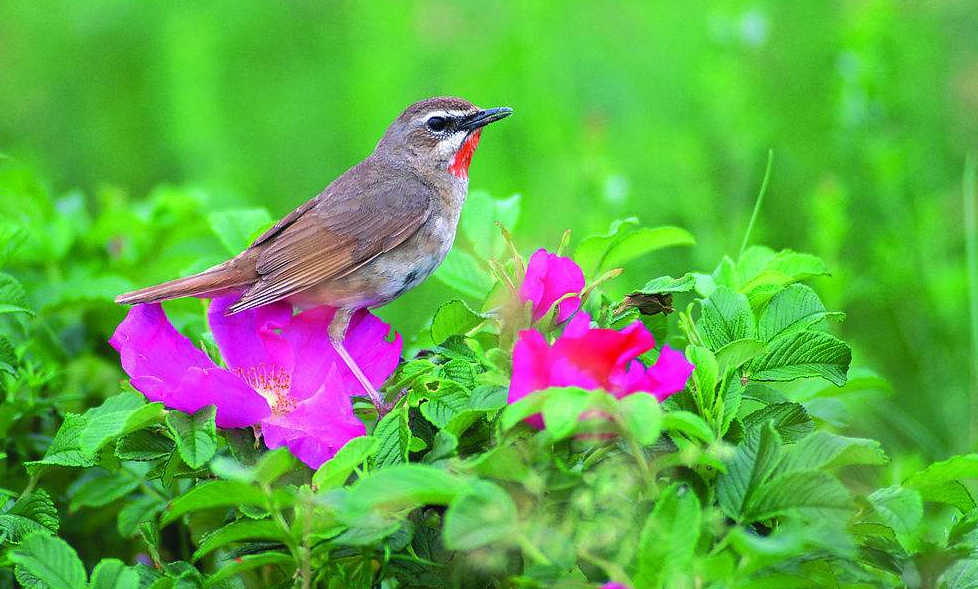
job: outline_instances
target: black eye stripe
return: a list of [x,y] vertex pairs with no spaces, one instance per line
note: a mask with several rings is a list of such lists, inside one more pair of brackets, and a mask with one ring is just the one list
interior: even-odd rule
[[448,126],[448,118],[441,116],[433,116],[428,118],[426,122],[428,129],[434,132],[441,132],[445,130]]

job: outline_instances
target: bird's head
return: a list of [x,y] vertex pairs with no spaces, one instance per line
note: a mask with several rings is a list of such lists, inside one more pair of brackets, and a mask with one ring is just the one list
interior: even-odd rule
[[450,174],[460,180],[466,179],[473,152],[478,144],[482,128],[490,123],[503,119],[512,113],[512,109],[507,107],[481,109],[461,98],[449,97],[437,97],[414,103],[404,110],[390,126],[378,144],[376,152],[406,160],[411,165],[426,172]]

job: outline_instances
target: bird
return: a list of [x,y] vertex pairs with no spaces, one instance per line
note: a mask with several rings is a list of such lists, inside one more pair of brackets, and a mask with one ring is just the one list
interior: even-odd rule
[[226,310],[229,315],[284,300],[300,310],[327,305],[336,309],[326,332],[331,344],[380,412],[385,406],[381,397],[342,344],[351,318],[357,310],[385,305],[423,282],[442,263],[452,246],[468,190],[468,170],[484,127],[514,113],[509,106],[483,109],[459,97],[434,97],[411,104],[390,124],[370,155],[335,179],[325,189],[284,217],[236,256],[203,272],[123,294],[114,299],[120,304],[154,303],[184,297],[212,298],[240,293],[241,297]]

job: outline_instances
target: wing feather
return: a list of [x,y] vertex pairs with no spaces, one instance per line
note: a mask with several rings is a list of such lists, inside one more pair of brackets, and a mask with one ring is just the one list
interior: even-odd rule
[[430,215],[432,208],[432,191],[413,174],[377,164],[368,159],[336,181],[321,195],[295,211],[257,240],[253,246],[262,248],[255,266],[260,278],[228,311],[234,313],[285,299],[323,281],[347,275],[381,254],[398,246],[417,231]]

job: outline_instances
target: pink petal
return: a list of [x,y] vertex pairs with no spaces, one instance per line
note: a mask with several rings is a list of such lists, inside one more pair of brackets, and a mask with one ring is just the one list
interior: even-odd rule
[[[563,296],[570,293],[579,293],[585,286],[584,276],[580,267],[571,259],[547,252],[545,249],[539,249],[531,256],[520,292],[520,300],[533,302],[533,321],[537,321],[549,312],[554,303]],[[577,305],[569,303],[558,311],[558,320],[563,321],[580,306],[578,300]]]
[[[286,445],[290,451],[311,468],[317,468],[336,453],[349,440],[366,434],[365,426],[354,414],[351,401],[340,387],[328,386],[322,388],[313,396],[303,401],[290,413],[262,420],[262,431],[267,447],[274,448]],[[333,369],[325,378],[332,383],[339,377]]]
[[120,353],[122,368],[130,376],[132,385],[151,400],[163,402],[167,407],[191,412],[211,403],[217,406],[217,424],[223,427],[242,427],[256,423],[269,412],[267,402],[236,376],[216,366],[203,351],[193,346],[189,339],[179,334],[168,320],[160,305],[156,304],[134,306],[108,342]]
[[559,302],[557,306],[558,310],[556,317],[556,322],[561,323],[565,321],[581,308],[581,298],[574,296],[576,297],[570,297]]
[[655,364],[647,372],[647,381],[644,390],[650,392],[660,401],[683,389],[696,367],[687,360],[683,354],[664,345]]
[[277,367],[291,374],[294,364],[294,359],[291,348],[283,337],[275,331],[288,325],[292,315],[292,308],[290,304],[282,302],[271,304],[230,315],[225,315],[226,309],[240,297],[236,295],[213,299],[208,310],[208,323],[223,357],[229,368],[245,370],[263,365],[270,368]]
[[[377,388],[381,387],[397,367],[402,349],[401,335],[396,333],[392,341],[386,341],[392,327],[362,308],[353,315],[344,342],[344,346],[368,379]],[[340,360],[341,375],[354,377]],[[363,394],[358,383],[353,389],[353,394]]]
[[329,341],[328,332],[329,325],[335,313],[335,309],[330,307],[317,307],[303,312],[293,317],[290,323],[282,330],[281,335],[290,346],[294,355],[296,366],[292,374],[291,396],[297,400],[303,400],[315,394],[323,385],[330,370],[342,361]]
[[563,330],[562,337],[582,337],[590,330],[591,316],[582,311],[575,314],[572,318],[566,325]]

